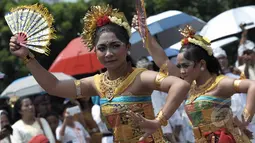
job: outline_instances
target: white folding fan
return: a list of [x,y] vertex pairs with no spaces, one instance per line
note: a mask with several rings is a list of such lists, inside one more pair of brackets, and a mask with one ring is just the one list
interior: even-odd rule
[[5,15],[5,19],[13,35],[19,34],[18,35],[18,37],[17,42],[21,45],[32,50],[42,54],[49,55],[50,49],[48,48],[51,39],[55,38],[54,29],[52,26],[53,21],[53,17],[52,16],[44,6],[39,4],[36,4],[32,5],[27,5],[21,6],[11,9],[11,12],[10,12]]

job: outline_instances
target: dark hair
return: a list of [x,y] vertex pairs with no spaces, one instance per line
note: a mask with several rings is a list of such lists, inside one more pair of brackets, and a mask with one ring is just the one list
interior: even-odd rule
[[[110,23],[103,26],[97,28],[95,34],[94,38],[93,45],[97,45],[95,44],[97,43],[100,36],[103,32],[110,32],[114,33],[119,40],[127,45],[129,45],[130,44],[129,39],[130,38],[128,33],[126,29],[124,27],[120,26],[117,24],[110,22]],[[131,57],[132,56],[127,55],[126,60],[127,62],[131,63],[132,67],[135,67],[135,63]]]
[[55,112],[50,112],[46,114],[45,118],[48,118],[49,116],[53,116],[57,118],[58,119],[59,119],[59,115]]
[[193,62],[197,63],[202,60],[204,60],[206,63],[206,67],[211,74],[215,74],[218,75],[222,73],[222,71],[220,65],[218,61],[213,55],[211,56],[209,56],[206,50],[197,45],[191,43],[184,45],[181,49],[182,52],[183,50],[183,55],[185,59],[192,61],[195,61]]
[[62,115],[64,113],[67,108],[72,108],[70,107],[78,106],[70,101],[66,101],[68,102],[64,103],[63,110],[62,111]]
[[124,43],[128,45],[129,43],[130,45],[129,40],[129,35],[126,29],[125,28],[114,23],[111,23],[110,21],[110,23],[103,26],[97,28],[95,34],[93,38],[94,39],[93,41],[93,45],[97,45],[95,44],[97,43],[100,36],[103,32],[110,32],[114,33],[119,40]]
[[21,119],[21,114],[19,113],[21,109],[22,103],[23,100],[26,99],[30,99],[32,102],[32,99],[30,97],[26,96],[22,97],[20,97],[16,102],[14,106],[13,116],[14,122],[19,121],[17,120]]
[[130,63],[132,67],[135,67],[136,66],[134,61],[130,55],[127,55],[126,60],[126,61]]

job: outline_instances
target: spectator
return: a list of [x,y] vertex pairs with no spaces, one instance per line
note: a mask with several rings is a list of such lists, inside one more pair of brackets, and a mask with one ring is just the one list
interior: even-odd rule
[[69,102],[65,105],[63,114],[64,120],[62,125],[57,127],[56,132],[56,136],[57,140],[62,142],[63,143],[90,143],[90,136],[83,126],[78,122],[74,120],[73,115],[72,117],[68,111],[67,113],[67,109],[74,106],[74,105]]
[[17,120],[13,126],[13,131],[12,142],[15,143],[27,143],[34,137],[40,134],[43,134],[49,139],[50,143],[55,143],[55,140],[52,132],[47,121],[43,118],[36,118],[35,115],[35,109],[33,104],[30,98],[26,97],[22,97],[18,99],[14,107],[16,120]]
[[45,118],[46,114],[52,111],[51,110],[50,98],[47,94],[43,93],[44,94],[39,95],[34,98],[34,104],[36,111],[36,117],[41,117]]
[[[235,71],[235,73],[241,73],[241,71],[238,72],[237,70],[239,69],[234,69],[229,67],[228,58],[226,52],[220,47],[215,47],[213,50],[213,54],[216,59],[218,60],[221,67],[222,73],[228,76],[233,77],[233,73],[235,75],[233,72]],[[237,74],[235,77],[236,78],[238,77],[239,78]]]
[[[91,110],[92,116],[94,120],[97,124],[102,135],[102,138],[101,143],[113,143],[113,135],[108,129],[106,125],[101,118],[101,107],[99,105],[95,104],[95,106],[94,104]],[[98,132],[97,134],[99,134]]]
[[152,62],[149,61],[147,57],[142,57],[137,61],[136,66],[138,68],[147,68],[149,70],[154,70],[153,67],[153,66]]
[[255,44],[252,42],[247,40],[243,45],[240,45],[238,51],[239,55],[242,55],[243,60],[244,64],[238,67],[243,73],[244,71],[245,76],[249,79],[255,80]]
[[[100,132],[99,128],[97,124],[94,120],[92,116],[91,112],[93,105],[92,99],[91,98],[87,99],[86,98],[82,98],[78,100],[78,105],[79,103],[81,110],[82,108],[82,113],[81,115],[82,119],[80,118],[79,121],[81,120],[85,121],[84,122],[84,126],[86,126],[93,142],[94,143],[101,143],[102,137],[100,133]],[[77,119],[77,116],[76,117]]]
[[57,141],[56,136],[56,131],[57,127],[61,125],[62,123],[60,119],[59,118],[58,114],[53,112],[50,112],[52,113],[48,113],[46,116],[46,119],[49,124],[52,131],[54,135],[56,142],[56,143],[60,143],[61,142]]
[[238,65],[239,70],[240,70],[245,74],[246,78],[250,79],[255,80],[255,45],[252,41],[248,40],[247,39],[247,35],[248,31],[245,28],[245,24],[241,24],[240,27],[243,30],[242,35],[239,46],[238,51],[238,59],[239,65]]
[[0,143],[11,143],[10,136],[12,133],[12,128],[10,127],[10,123],[8,117],[8,113],[4,110],[0,110]]

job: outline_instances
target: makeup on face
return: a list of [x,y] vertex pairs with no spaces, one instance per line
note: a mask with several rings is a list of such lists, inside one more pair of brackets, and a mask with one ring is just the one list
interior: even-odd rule
[[195,63],[193,61],[185,60],[187,59],[183,58],[182,62],[177,64],[177,67],[180,69],[186,69],[191,66],[193,65],[194,67]]
[[109,42],[111,41],[105,41],[107,42],[97,45],[96,49],[101,52],[105,52],[108,51],[112,53],[116,53],[119,49],[121,47],[125,44],[119,41],[113,41]]

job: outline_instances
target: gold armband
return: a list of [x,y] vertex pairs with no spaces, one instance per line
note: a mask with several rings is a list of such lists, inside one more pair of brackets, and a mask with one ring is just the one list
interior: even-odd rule
[[30,52],[29,53],[26,57],[25,57],[22,59],[24,64],[26,65],[27,64],[32,60],[35,58],[34,54]]
[[246,77],[244,72],[241,72],[240,77],[240,79],[246,79]]
[[251,121],[253,117],[253,114],[252,116],[246,108],[244,108],[242,116],[244,117],[245,122],[251,122]]
[[161,67],[158,74],[157,75],[155,81],[156,86],[159,88],[161,84],[162,81],[167,77],[169,73],[168,74],[168,69],[167,62],[165,62]]
[[159,121],[161,126],[166,126],[168,123],[162,110],[158,113],[158,114],[156,118],[156,120],[158,120]]
[[80,98],[81,96],[81,91],[80,82],[81,84],[80,80],[74,80],[75,85],[76,89],[76,98]]
[[235,92],[239,93],[239,87],[242,80],[235,80],[234,82],[234,86]]

